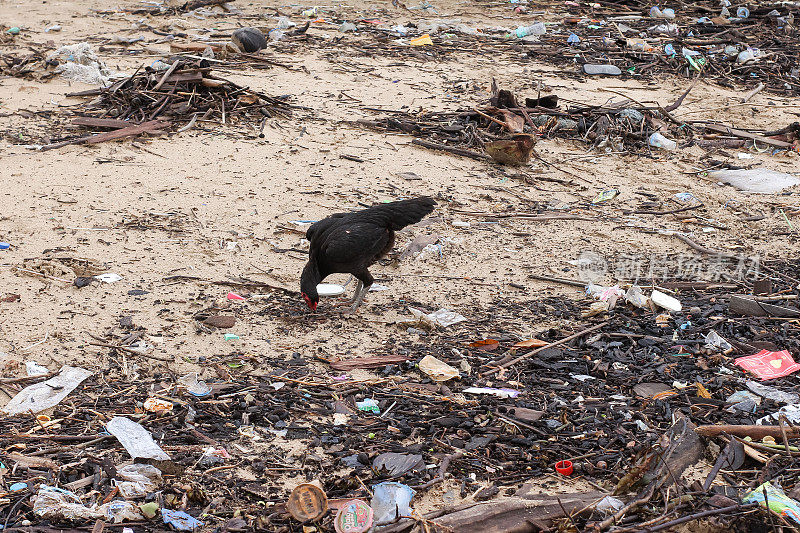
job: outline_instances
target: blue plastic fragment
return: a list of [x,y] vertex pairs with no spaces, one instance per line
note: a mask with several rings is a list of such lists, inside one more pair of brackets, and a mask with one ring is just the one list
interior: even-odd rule
[[180,531],[192,531],[204,525],[205,524],[188,514],[182,511],[178,511],[162,508],[161,512],[164,523],[167,524]]

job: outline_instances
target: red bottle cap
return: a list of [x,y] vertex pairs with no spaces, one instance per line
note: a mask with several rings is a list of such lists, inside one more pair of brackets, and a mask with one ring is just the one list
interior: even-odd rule
[[563,460],[555,463],[555,470],[560,474],[566,476],[570,476],[573,472],[573,463],[568,460]]

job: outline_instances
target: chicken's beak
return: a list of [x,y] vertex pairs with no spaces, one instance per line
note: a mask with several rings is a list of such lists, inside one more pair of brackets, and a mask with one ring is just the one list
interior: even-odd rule
[[312,311],[316,311],[317,306],[318,302],[313,300],[307,295],[305,293],[301,293],[307,305]]

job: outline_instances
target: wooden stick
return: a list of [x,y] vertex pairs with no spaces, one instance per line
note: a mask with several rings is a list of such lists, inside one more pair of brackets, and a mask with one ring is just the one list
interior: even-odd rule
[[529,358],[538,353],[544,350],[563,344],[597,330],[605,326],[611,322],[609,321],[605,321],[601,323],[559,340],[542,347],[534,350],[509,361],[501,364],[497,367],[487,371],[481,375],[485,377],[497,373],[502,369],[507,368],[519,362]]
[[166,81],[169,76],[183,63],[179,60],[175,60],[170,67],[169,67],[160,80],[152,90],[159,90]]
[[758,86],[751,91],[746,94],[741,100],[742,103],[746,103],[748,102],[765,88],[765,84],[763,82],[759,82]]
[[760,505],[756,503],[749,503],[747,504],[737,504],[726,507],[716,509],[712,509],[696,513],[689,515],[645,529],[645,531],[652,533],[666,529],[690,521],[706,517],[733,511],[738,511],[752,509]]
[[[740,437],[745,437],[749,436],[759,440],[766,436],[770,436],[777,439],[782,437],[781,426],[745,425],[723,425],[706,425],[698,426],[695,430],[698,435],[709,437],[719,436],[724,433]],[[800,429],[795,427],[785,428],[787,436],[794,438],[800,437]]]
[[703,127],[708,130],[741,138],[753,140],[781,148],[792,148],[792,143],[781,141],[757,134],[752,133],[742,130],[717,124],[704,124]]
[[412,140],[412,144],[415,145],[430,149],[439,150],[478,160],[487,160],[491,159],[488,155],[464,149],[452,147],[443,144],[437,143],[415,138]]
[[703,246],[680,234],[674,233],[673,236],[678,239],[682,241],[688,245],[692,248],[704,254],[711,255],[716,255],[729,258],[735,259],[739,259],[740,256],[733,254],[719,251],[707,248]]
[[171,358],[163,358],[143,353],[139,351],[123,346],[102,342],[89,342],[90,345],[110,348],[127,352],[133,354],[160,361],[171,362],[175,361]]

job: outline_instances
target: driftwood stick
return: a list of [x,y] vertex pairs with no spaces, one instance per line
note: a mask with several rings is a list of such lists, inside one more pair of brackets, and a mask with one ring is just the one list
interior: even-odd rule
[[430,149],[439,150],[478,160],[487,160],[491,159],[488,155],[464,149],[452,147],[442,144],[415,138],[412,140],[412,144],[415,145]]
[[673,234],[674,237],[680,240],[692,248],[704,254],[709,255],[715,255],[734,259],[738,259],[740,256],[726,252],[719,251],[707,248],[682,235],[675,233],[677,234]]
[[[766,436],[770,436],[777,439],[782,437],[781,426],[747,425],[722,425],[704,425],[698,426],[695,430],[698,435],[709,437],[719,436],[724,433],[735,436],[742,437],[750,436],[754,439],[762,439]],[[800,437],[800,428],[793,427],[785,428],[787,435],[793,438]]]
[[737,504],[722,508],[707,510],[689,515],[667,522],[661,524],[657,526],[647,528],[642,530],[648,532],[657,532],[683,523],[702,518],[732,511],[753,509],[758,506],[758,503],[751,503],[747,504]]
[[125,352],[151,359],[167,362],[174,362],[173,358],[164,358],[151,355],[147,354],[141,352],[127,347],[103,342],[90,342],[89,345],[104,347],[119,350],[125,351]]
[[169,77],[182,63],[181,61],[175,60],[162,77],[153,89],[155,91],[159,90]]
[[503,368],[507,368],[519,362],[529,358],[538,353],[544,350],[563,344],[597,330],[607,325],[611,321],[605,321],[596,325],[564,338],[527,353],[502,364],[483,373],[482,376],[486,376],[494,374],[498,372]]

